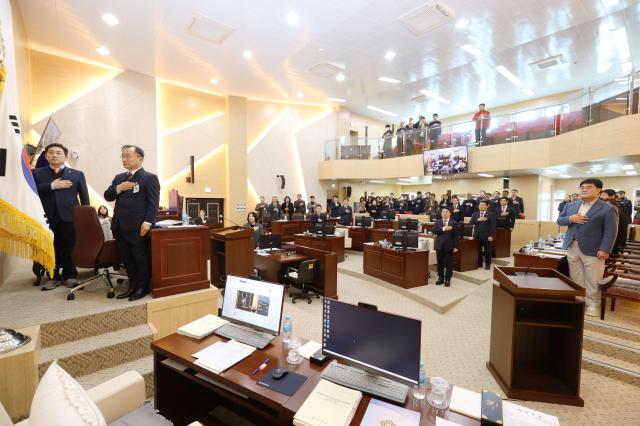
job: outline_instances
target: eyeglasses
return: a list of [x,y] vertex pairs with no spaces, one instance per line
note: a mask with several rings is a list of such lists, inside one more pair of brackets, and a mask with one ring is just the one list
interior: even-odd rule
[[136,157],[141,157],[138,155],[121,155],[120,158],[123,159],[128,159]]

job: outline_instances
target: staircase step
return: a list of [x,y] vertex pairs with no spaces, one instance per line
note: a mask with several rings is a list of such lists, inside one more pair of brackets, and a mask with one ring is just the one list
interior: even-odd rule
[[45,348],[87,338],[107,332],[111,332],[145,324],[147,323],[147,315],[146,304],[139,304],[120,309],[111,310],[94,314],[47,323],[41,325],[41,342],[42,348]]
[[582,366],[584,369],[634,385],[640,387],[640,370],[638,364],[609,357],[600,353],[588,351],[583,349]]
[[109,368],[147,356],[151,354],[150,345],[153,339],[153,333],[149,326],[145,324],[118,330],[79,340],[69,342],[43,349],[40,355],[39,364],[39,371],[41,377],[52,361],[57,359],[59,364],[63,368],[73,377],[85,376],[103,369]]
[[606,339],[596,337],[592,335],[585,335],[583,339],[583,349],[592,352],[596,353],[620,360],[629,362],[638,366],[640,366],[640,350],[633,347]]
[[150,398],[153,394],[153,371],[154,367],[153,360],[153,355],[149,355],[138,359],[120,364],[114,367],[103,369],[90,374],[79,377],[76,380],[87,390],[105,382],[131,370],[136,371],[142,375],[145,380],[147,398]]
[[[640,348],[640,331],[615,325],[597,320],[585,319],[584,326],[585,333],[594,332],[603,335],[607,335],[627,342],[626,345]],[[616,340],[615,341],[620,342]]]

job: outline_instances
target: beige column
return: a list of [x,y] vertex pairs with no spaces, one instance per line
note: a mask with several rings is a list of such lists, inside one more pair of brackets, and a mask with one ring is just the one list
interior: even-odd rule
[[[247,211],[240,211],[247,203],[247,150],[248,146],[247,137],[247,99],[243,97],[229,96],[226,103],[225,124],[226,166],[225,206],[224,211],[225,217],[239,224],[245,224]],[[231,225],[228,221],[225,226]]]

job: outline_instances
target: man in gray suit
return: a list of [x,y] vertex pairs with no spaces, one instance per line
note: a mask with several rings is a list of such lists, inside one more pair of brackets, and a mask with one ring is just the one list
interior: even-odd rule
[[603,186],[602,180],[597,179],[585,179],[580,184],[581,199],[568,203],[558,217],[557,224],[568,227],[563,246],[567,253],[571,279],[586,289],[587,316],[598,316],[598,283],[603,277],[605,262],[612,249],[617,235],[618,219],[617,213],[612,205],[598,198]]

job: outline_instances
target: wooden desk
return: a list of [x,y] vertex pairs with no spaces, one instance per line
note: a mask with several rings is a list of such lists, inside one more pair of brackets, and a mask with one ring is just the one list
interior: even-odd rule
[[394,230],[392,229],[370,229],[369,231],[370,239],[369,237],[370,242],[377,242],[382,241],[386,239],[387,241],[391,241]]
[[538,268],[543,268],[554,269],[568,277],[570,276],[568,264],[561,259],[546,257],[542,257],[535,255],[530,255],[522,253],[513,253],[515,267]]
[[492,243],[493,253],[493,257],[498,258],[502,258],[511,256],[511,232],[509,229],[505,229],[497,228],[496,231],[496,235]]
[[399,221],[395,220],[381,219],[375,219],[373,229],[399,229]]
[[161,297],[196,290],[209,288],[210,283],[207,277],[207,260],[209,256],[209,228],[205,226],[156,228],[151,230],[151,291],[154,297]]
[[371,241],[370,228],[362,227],[351,226],[348,227],[349,231],[349,237],[352,240],[351,249],[361,251],[363,250],[363,244]]
[[384,248],[376,243],[364,244],[363,273],[373,276],[406,289],[421,286],[428,284],[428,263],[429,251],[422,249],[404,251]]
[[297,234],[301,234],[307,231],[311,231],[313,227],[311,220],[293,220],[291,221],[276,221],[272,222],[272,226],[271,231],[274,234],[280,234],[283,241],[289,242],[294,240],[294,236]]
[[[291,425],[295,414],[320,380],[323,366],[314,365],[305,360],[300,365],[287,365],[286,360],[286,352],[279,336],[265,350],[258,350],[226,371],[218,375],[194,364],[191,355],[218,341],[227,340],[214,335],[205,338],[199,341],[178,334],[174,334],[155,341],[151,345],[154,355],[154,406],[164,416],[177,425],[186,425],[196,420],[206,425],[220,423],[209,413],[217,406],[221,406],[259,425]],[[283,366],[296,373],[307,376],[307,380],[295,394],[290,397],[257,385],[258,380],[278,366]],[[446,410],[437,412],[438,416],[463,425],[479,425],[480,421]],[[421,426],[435,426],[436,411],[423,401],[421,407]],[[360,424],[372,397],[364,393],[351,425],[356,426]],[[250,374],[266,357],[270,358],[269,367],[253,376]],[[182,364],[185,368],[183,372],[162,363],[167,359]],[[415,409],[411,388],[404,407],[408,409]],[[197,372],[207,379],[196,377]]]
[[478,261],[479,241],[474,239],[469,240],[464,238],[459,241],[458,252],[454,253],[453,258],[453,267],[455,271],[464,272],[477,269],[478,267]]
[[319,249],[325,251],[332,252],[336,254],[339,262],[344,261],[345,255],[345,250],[344,246],[345,242],[345,237],[332,235],[324,236],[302,235],[295,235],[294,240],[295,246],[299,245]]
[[284,274],[287,266],[296,266],[303,261],[309,259],[308,256],[296,253],[289,255],[285,252],[276,252],[278,253],[273,253],[268,256],[263,256],[258,254],[254,254],[254,265],[260,272],[261,278],[267,281],[284,284]]

